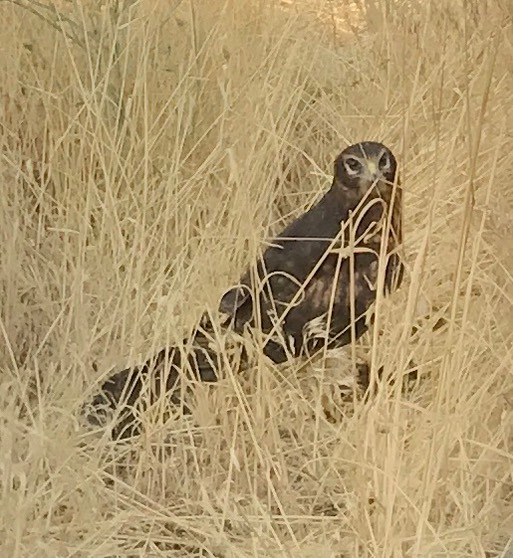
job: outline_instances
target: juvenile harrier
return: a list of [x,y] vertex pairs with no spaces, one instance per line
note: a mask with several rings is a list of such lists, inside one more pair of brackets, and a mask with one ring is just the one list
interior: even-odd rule
[[[242,277],[239,285],[227,291],[219,303],[219,311],[228,316],[220,327],[242,334],[247,327],[263,332],[263,351],[276,364],[289,358],[312,354],[324,346],[341,347],[357,339],[367,330],[369,314],[379,287],[387,294],[400,285],[403,273],[399,250],[402,239],[401,224],[401,190],[396,179],[397,163],[391,151],[381,143],[363,142],[348,147],[335,159],[333,184],[318,203],[284,229],[256,262]],[[180,373],[187,369],[203,381],[216,381],[221,359],[211,344],[213,329],[211,321],[204,315],[200,324],[184,342],[184,347],[165,348],[139,368],[123,370],[105,381],[91,405],[97,409],[104,405],[117,410],[123,408],[114,431],[114,437],[125,437],[137,431],[137,422],[133,409],[140,401],[141,392],[146,380],[150,379],[155,395],[163,389],[173,398]]]

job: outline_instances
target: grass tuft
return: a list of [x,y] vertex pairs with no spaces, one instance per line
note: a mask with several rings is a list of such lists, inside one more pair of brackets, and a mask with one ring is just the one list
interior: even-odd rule
[[[180,1],[48,2],[20,0],[0,3],[0,172],[4,186],[0,202],[0,488],[2,492],[0,555],[13,557],[36,556],[384,557],[498,556],[512,542],[513,282],[511,129],[513,125],[511,1],[448,1],[271,2],[243,0]],[[347,144],[366,139],[384,141],[400,159],[404,198],[405,246],[408,274],[403,288],[379,307],[378,327],[357,346],[387,377],[398,379],[412,360],[419,365],[419,382],[405,393],[399,384],[380,383],[372,399],[346,401],[339,386],[351,369],[349,350],[332,353],[326,361],[275,367],[258,357],[255,368],[242,375],[228,369],[219,386],[197,386],[192,416],[174,418],[163,426],[158,417],[148,417],[144,436],[127,446],[84,430],[75,413],[109,370],[143,360],[155,350],[181,339],[206,308],[215,309],[220,296],[274,232],[313,203],[329,183],[333,159]]]

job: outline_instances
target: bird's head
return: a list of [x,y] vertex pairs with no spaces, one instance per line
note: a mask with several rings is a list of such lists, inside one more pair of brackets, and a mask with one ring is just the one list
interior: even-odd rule
[[396,159],[390,150],[381,143],[373,142],[362,142],[350,146],[340,153],[335,161],[334,180],[337,187],[342,188],[349,197],[360,199],[367,195],[387,198],[391,195],[396,177],[397,167]]

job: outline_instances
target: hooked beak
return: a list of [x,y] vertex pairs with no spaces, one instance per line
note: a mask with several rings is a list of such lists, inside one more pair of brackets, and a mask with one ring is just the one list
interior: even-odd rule
[[369,179],[374,183],[375,183],[382,179],[383,177],[381,172],[374,161],[368,161],[367,163],[367,167],[369,174]]

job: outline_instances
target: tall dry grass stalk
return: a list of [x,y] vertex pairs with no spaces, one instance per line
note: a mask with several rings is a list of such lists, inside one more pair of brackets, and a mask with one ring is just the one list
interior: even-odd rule
[[[0,556],[43,556],[390,557],[499,556],[512,534],[513,294],[512,81],[511,1],[430,2],[379,0],[344,3],[295,4],[245,0],[40,3],[20,0],[0,3],[1,85],[0,311],[0,487],[2,492]],[[84,430],[76,411],[110,368],[138,362],[166,343],[177,342],[235,279],[272,233],[311,204],[329,182],[333,158],[348,142],[374,138],[391,146],[401,163],[408,277],[400,291],[378,308],[378,326],[357,348],[372,359],[373,369],[383,364],[386,377],[399,378],[412,358],[419,366],[420,381],[409,393],[401,393],[401,384],[379,383],[374,398],[344,402],[338,386],[350,367],[342,351],[325,364],[274,367],[264,360],[243,375],[230,370],[214,389],[198,385],[192,417],[148,420],[143,437],[127,446]]]

